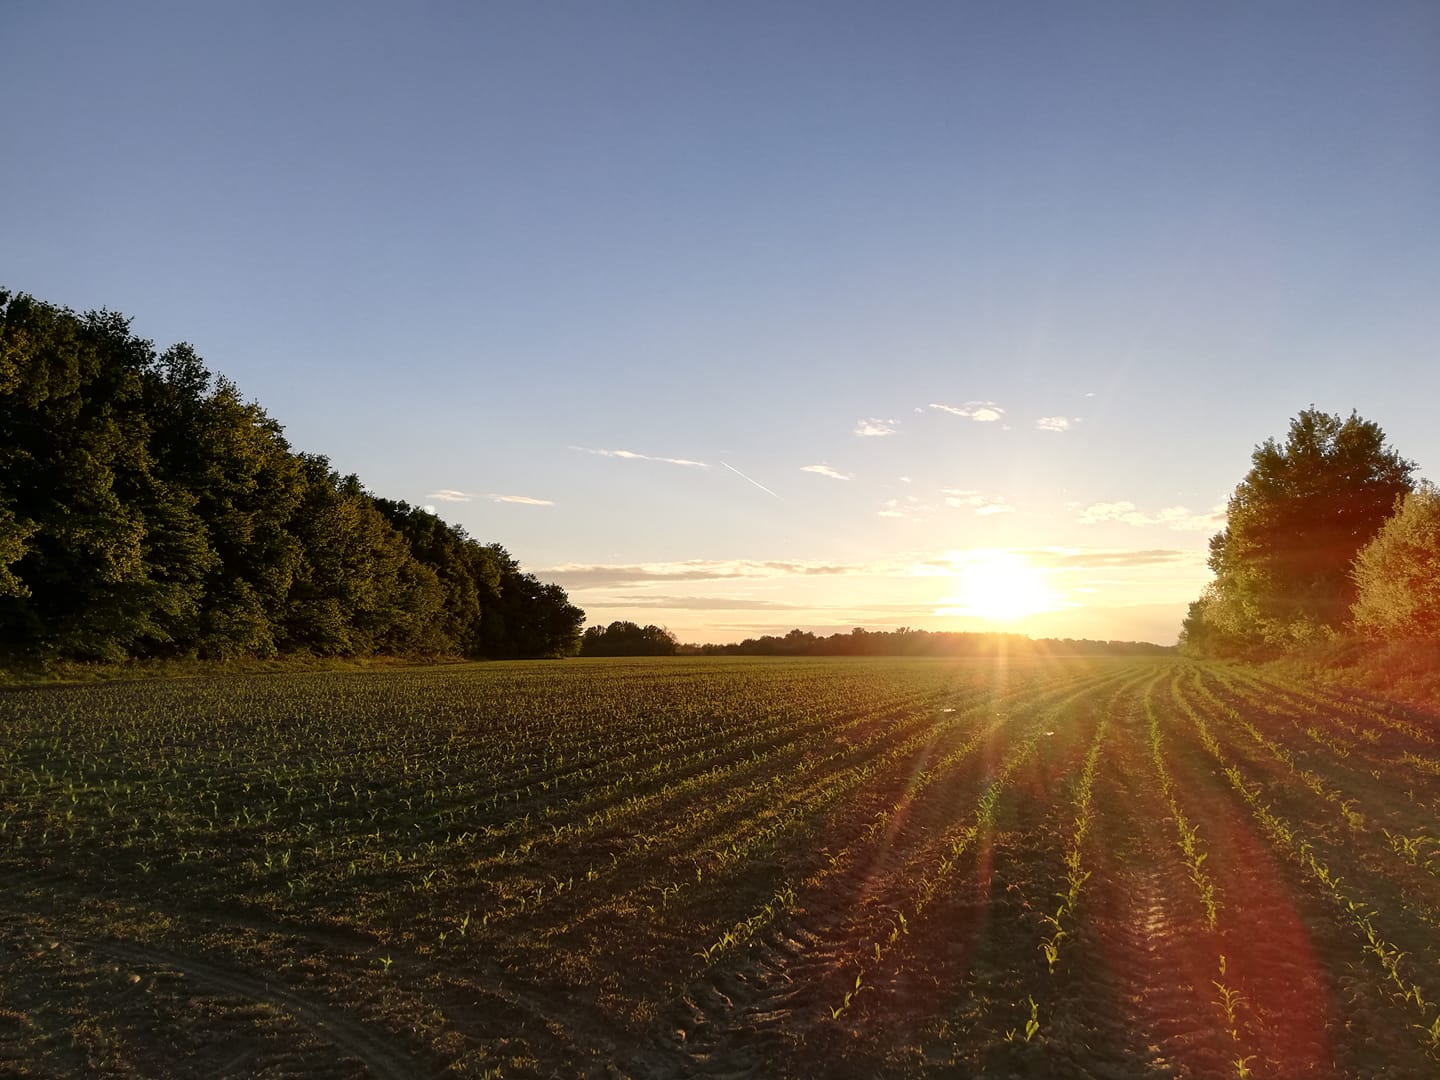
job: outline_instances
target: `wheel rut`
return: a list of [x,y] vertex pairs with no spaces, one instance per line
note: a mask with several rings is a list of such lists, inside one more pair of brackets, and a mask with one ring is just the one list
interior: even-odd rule
[[410,1080],[433,1072],[428,1065],[396,1043],[377,1034],[362,1022],[340,1011],[267,981],[205,959],[126,942],[99,941],[83,943],[94,952],[129,965],[176,972],[209,989],[275,1006],[287,1012],[300,1022],[319,1030],[342,1054],[360,1059],[372,1076],[385,1080]]

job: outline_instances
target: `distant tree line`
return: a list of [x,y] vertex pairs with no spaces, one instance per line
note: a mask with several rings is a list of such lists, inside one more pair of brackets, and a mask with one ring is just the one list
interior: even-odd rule
[[537,657],[574,653],[584,615],[557,585],[540,583],[497,544],[481,544],[425,510],[371,496],[355,476],[341,476],[323,456],[292,451],[277,423],[225,378],[211,375],[190,345],[178,344],[162,353],[130,332],[129,319],[107,310],[82,314],[0,290],[0,656],[113,660],[137,657],[264,657],[294,653],[339,656],[430,653],[488,657]]
[[1010,657],[1044,655],[1150,655],[1174,652],[1173,648],[1144,642],[1102,641],[1083,639],[1034,639],[1020,634],[940,632],[903,628],[893,631],[870,631],[863,628],[821,636],[796,628],[782,636],[767,635],[734,643],[712,644],[683,644],[667,629],[654,625],[640,626],[634,622],[616,621],[605,627],[591,627],[581,636],[581,656],[722,656],[733,655],[799,657],[808,656]]
[[1021,634],[933,631],[903,627],[893,631],[873,631],[857,627],[848,632],[820,636],[797,628],[782,636],[767,635],[735,643],[680,646],[681,653],[705,655],[820,656],[1010,657],[1076,655],[1156,655],[1172,652],[1174,648],[1143,642],[1072,639],[1036,639]]
[[1284,444],[1271,439],[1254,449],[1251,468],[1228,501],[1226,527],[1210,540],[1209,565],[1216,577],[1189,609],[1181,635],[1182,649],[1194,655],[1261,659],[1349,636],[1382,639],[1440,637],[1440,496],[1432,485],[1413,482],[1414,465],[1390,448],[1380,427],[1353,414],[1346,418],[1310,409],[1293,418]]
[[630,621],[615,621],[604,627],[596,626],[586,629],[581,639],[580,651],[581,656],[660,656],[675,655],[679,649],[678,640],[666,629],[653,625],[640,626]]

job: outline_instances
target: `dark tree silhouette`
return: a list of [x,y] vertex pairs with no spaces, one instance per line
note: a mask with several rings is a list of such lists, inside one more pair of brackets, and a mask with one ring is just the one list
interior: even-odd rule
[[1345,419],[1310,408],[1293,419],[1284,444],[1271,439],[1254,449],[1251,468],[1228,502],[1226,528],[1211,539],[1209,564],[1216,579],[1191,609],[1182,634],[1187,647],[1196,652],[1242,654],[1279,649],[1329,639],[1345,626],[1356,592],[1349,568],[1359,550],[1374,537],[1390,514],[1397,498],[1410,490],[1413,465],[1387,446],[1382,428],[1353,414]]
[[653,625],[640,626],[630,621],[616,621],[603,628],[598,626],[587,629],[581,639],[581,656],[663,656],[674,655],[679,647],[678,641],[667,629]]

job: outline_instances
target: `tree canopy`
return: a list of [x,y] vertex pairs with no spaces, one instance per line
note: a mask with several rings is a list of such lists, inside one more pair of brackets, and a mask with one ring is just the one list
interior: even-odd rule
[[429,513],[373,497],[354,475],[341,476],[323,456],[293,452],[278,424],[222,377],[213,377],[190,345],[176,345],[162,354],[131,332],[128,318],[106,310],[85,315],[0,290],[0,654],[33,658],[117,659],[146,656],[259,657],[298,652],[331,655],[442,653],[497,657],[566,655],[575,651],[584,617],[558,586],[540,583],[497,545],[483,545]]
[[1410,637],[1440,638],[1440,490],[1429,484],[1424,484],[1404,497],[1396,511],[1370,543],[1356,557],[1353,574],[1358,594],[1352,610],[1355,629],[1366,636],[1383,638]]
[[1191,608],[1183,632],[1184,643],[1196,652],[1245,654],[1322,640],[1343,629],[1357,593],[1350,567],[1356,555],[1380,530],[1399,497],[1410,491],[1413,465],[1387,446],[1381,427],[1352,413],[1347,419],[1310,408],[1293,418],[1284,444],[1270,438],[1253,451],[1252,466],[1228,502],[1226,528],[1211,538],[1209,564],[1216,578]]

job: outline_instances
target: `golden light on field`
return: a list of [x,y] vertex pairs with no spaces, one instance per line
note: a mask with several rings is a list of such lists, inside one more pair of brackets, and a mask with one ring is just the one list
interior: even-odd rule
[[935,614],[980,617],[999,622],[1013,622],[1028,616],[1057,610],[1064,606],[1061,597],[1049,586],[1045,571],[1030,564],[1022,554],[1004,551],[972,552],[955,560],[953,576],[956,586],[955,594],[941,600]]

